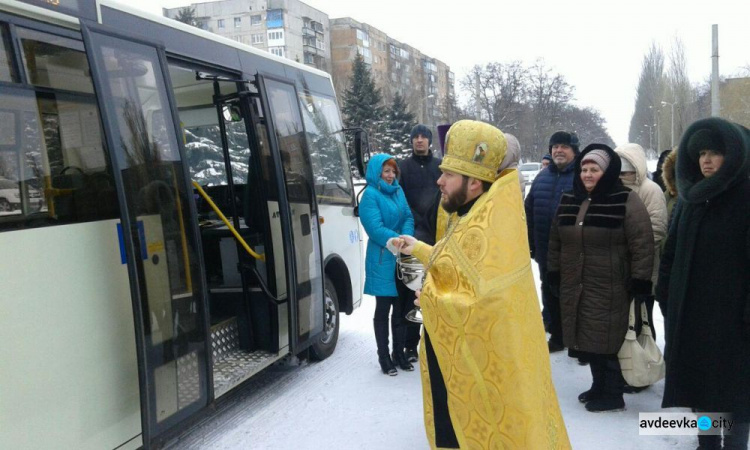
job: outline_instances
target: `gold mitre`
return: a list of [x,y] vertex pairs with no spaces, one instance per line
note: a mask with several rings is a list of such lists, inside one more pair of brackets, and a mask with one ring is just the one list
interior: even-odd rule
[[485,181],[494,182],[498,177],[497,171],[506,153],[507,143],[504,134],[497,128],[484,122],[469,120],[462,120],[453,124],[447,132],[445,140],[445,155],[439,169],[457,173]]

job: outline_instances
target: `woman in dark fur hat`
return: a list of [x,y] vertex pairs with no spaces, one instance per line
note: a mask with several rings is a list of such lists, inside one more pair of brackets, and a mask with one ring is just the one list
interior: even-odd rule
[[570,349],[571,356],[589,360],[593,381],[591,388],[578,397],[588,411],[595,412],[624,410],[623,388],[624,384],[617,354],[623,343],[628,326],[629,308],[632,296],[646,296],[651,294],[654,241],[650,216],[639,196],[620,182],[621,159],[613,150],[604,144],[592,144],[586,147],[576,162],[573,192],[563,194],[550,234],[548,261],[548,275],[552,289],[559,291],[564,345]]
[[[697,411],[732,413],[735,422],[730,435],[724,435],[724,448],[747,448],[750,411],[750,250],[750,130],[717,117],[696,121],[686,131],[679,146],[676,170],[679,199],[661,263],[657,297],[665,317],[666,348],[665,357],[667,365],[663,407],[690,407]],[[700,448],[721,448],[721,436],[699,436]]]

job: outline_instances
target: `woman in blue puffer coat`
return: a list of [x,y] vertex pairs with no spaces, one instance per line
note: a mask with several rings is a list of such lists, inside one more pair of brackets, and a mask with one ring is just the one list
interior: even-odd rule
[[[365,262],[366,274],[364,293],[375,296],[377,301],[374,319],[374,328],[380,365],[383,373],[393,376],[397,374],[394,362],[403,370],[412,371],[413,367],[404,356],[404,333],[402,303],[399,299],[396,284],[396,257],[386,246],[389,240],[396,238],[403,234],[414,235],[414,221],[404,194],[398,182],[398,165],[392,156],[384,154],[377,154],[370,159],[366,172],[366,187],[359,206],[360,220],[369,238]],[[393,360],[389,354],[388,316],[391,309],[391,329],[393,337]]]

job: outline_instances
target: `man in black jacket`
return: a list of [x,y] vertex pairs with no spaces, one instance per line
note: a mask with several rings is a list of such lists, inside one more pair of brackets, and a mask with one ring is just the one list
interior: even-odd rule
[[[433,206],[439,191],[437,181],[442,173],[439,167],[441,159],[433,155],[430,148],[432,141],[432,132],[428,127],[422,124],[418,124],[412,129],[410,134],[413,152],[411,156],[399,162],[400,176],[399,183],[403,190],[414,217],[415,229],[414,238],[434,246],[435,238],[434,217],[430,215],[430,210]],[[420,325],[409,322],[407,325],[405,354],[410,362],[416,362],[418,358],[417,346],[420,338]],[[404,310],[409,311],[414,300],[414,292],[410,290],[402,283],[398,283],[398,287],[401,298],[405,303]]]

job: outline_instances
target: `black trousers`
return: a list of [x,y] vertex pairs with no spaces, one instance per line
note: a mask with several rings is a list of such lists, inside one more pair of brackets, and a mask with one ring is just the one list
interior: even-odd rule
[[547,274],[547,266],[539,264],[541,282],[542,300],[544,308],[548,312],[547,317],[542,316],[549,323],[550,341],[563,345],[563,337],[561,315],[560,299],[554,295],[551,289]]
[[[416,349],[420,340],[421,324],[404,319],[403,323],[405,332],[405,348],[410,349]],[[408,288],[402,281],[397,278],[396,280],[398,293],[402,303],[401,308],[402,306],[403,317],[415,307],[414,302],[416,298],[415,292]]]
[[404,344],[404,313],[402,309],[403,304],[400,297],[377,296],[375,312],[373,321],[376,341],[379,356],[384,357],[389,355],[389,348],[388,325],[390,315],[391,334],[393,341],[393,351],[399,349],[403,352]]

